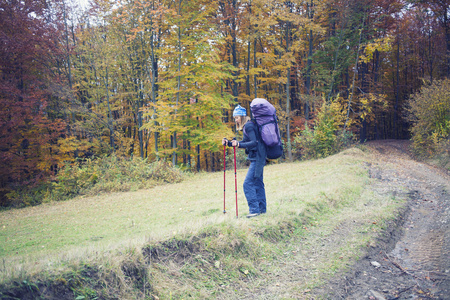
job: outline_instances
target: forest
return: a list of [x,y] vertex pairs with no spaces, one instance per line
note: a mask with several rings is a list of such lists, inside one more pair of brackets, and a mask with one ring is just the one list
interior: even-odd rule
[[172,166],[194,171],[216,171],[222,167],[222,137],[236,136],[231,113],[237,103],[247,108],[254,97],[265,98],[276,106],[287,160],[326,156],[349,143],[380,139],[412,139],[422,154],[442,148],[448,149],[450,132],[449,78],[450,74],[450,14],[448,0],[188,0],[91,0],[86,8],[65,0],[0,0],[0,206],[8,205],[15,191],[57,181],[56,177],[66,167],[108,156],[124,159],[141,159],[147,162],[163,161]]

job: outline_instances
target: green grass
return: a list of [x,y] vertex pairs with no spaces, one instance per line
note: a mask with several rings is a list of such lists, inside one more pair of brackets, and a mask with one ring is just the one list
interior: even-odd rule
[[[388,195],[378,195],[370,189],[371,180],[363,162],[371,159],[370,155],[357,149],[349,149],[337,155],[314,161],[270,165],[266,167],[264,175],[268,202],[268,213],[252,219],[244,218],[248,210],[241,186],[247,169],[238,170],[238,196],[239,218],[235,218],[234,172],[227,172],[226,215],[223,214],[223,172],[195,174],[181,183],[158,186],[151,189],[81,198],[63,202],[53,202],[39,206],[0,212],[0,282],[11,288],[10,282],[20,280],[30,290],[28,282],[46,282],[55,289],[57,283],[69,287],[68,278],[78,278],[79,284],[70,288],[74,294],[91,300],[113,286],[122,294],[134,295],[129,298],[157,295],[161,299],[209,298],[214,297],[237,299],[249,291],[267,287],[276,298],[287,299],[306,297],[310,290],[323,284],[337,272],[344,270],[360,255],[361,248],[372,242],[382,228],[384,221],[394,217],[396,209],[403,204],[401,199],[395,199]],[[150,265],[144,262],[150,258],[144,253],[159,253]],[[92,268],[91,275],[85,277],[86,269]]]

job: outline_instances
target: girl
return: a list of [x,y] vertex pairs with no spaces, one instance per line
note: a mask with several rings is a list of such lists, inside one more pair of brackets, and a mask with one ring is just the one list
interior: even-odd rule
[[[238,130],[243,130],[243,140],[241,141],[231,140],[231,146],[233,147],[244,148],[248,155],[247,159],[250,161],[250,166],[243,184],[244,193],[248,203],[249,211],[247,218],[255,217],[262,213],[266,213],[266,201],[265,188],[263,180],[263,171],[266,161],[266,148],[262,141],[256,124],[247,116],[246,109],[238,105],[233,112],[233,116]],[[227,139],[222,139],[222,145],[229,145]]]

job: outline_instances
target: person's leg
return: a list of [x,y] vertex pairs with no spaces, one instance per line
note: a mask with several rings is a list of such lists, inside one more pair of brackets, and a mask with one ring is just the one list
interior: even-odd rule
[[255,182],[254,172],[256,163],[253,161],[251,161],[243,186],[244,192],[245,195],[248,203],[249,209],[249,213],[252,214],[260,214],[259,203],[257,196],[257,190]]
[[266,201],[265,186],[263,180],[263,176],[262,176],[258,178],[255,178],[256,194],[258,201],[259,209],[260,213],[266,213],[267,208],[266,207]]

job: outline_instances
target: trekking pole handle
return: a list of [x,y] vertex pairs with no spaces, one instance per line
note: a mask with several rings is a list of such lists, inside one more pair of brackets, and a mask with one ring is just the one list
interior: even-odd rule
[[234,138],[230,140],[226,138],[222,138],[227,141],[227,146],[230,147],[234,147],[232,145],[232,141],[237,139],[236,138],[235,136]]

